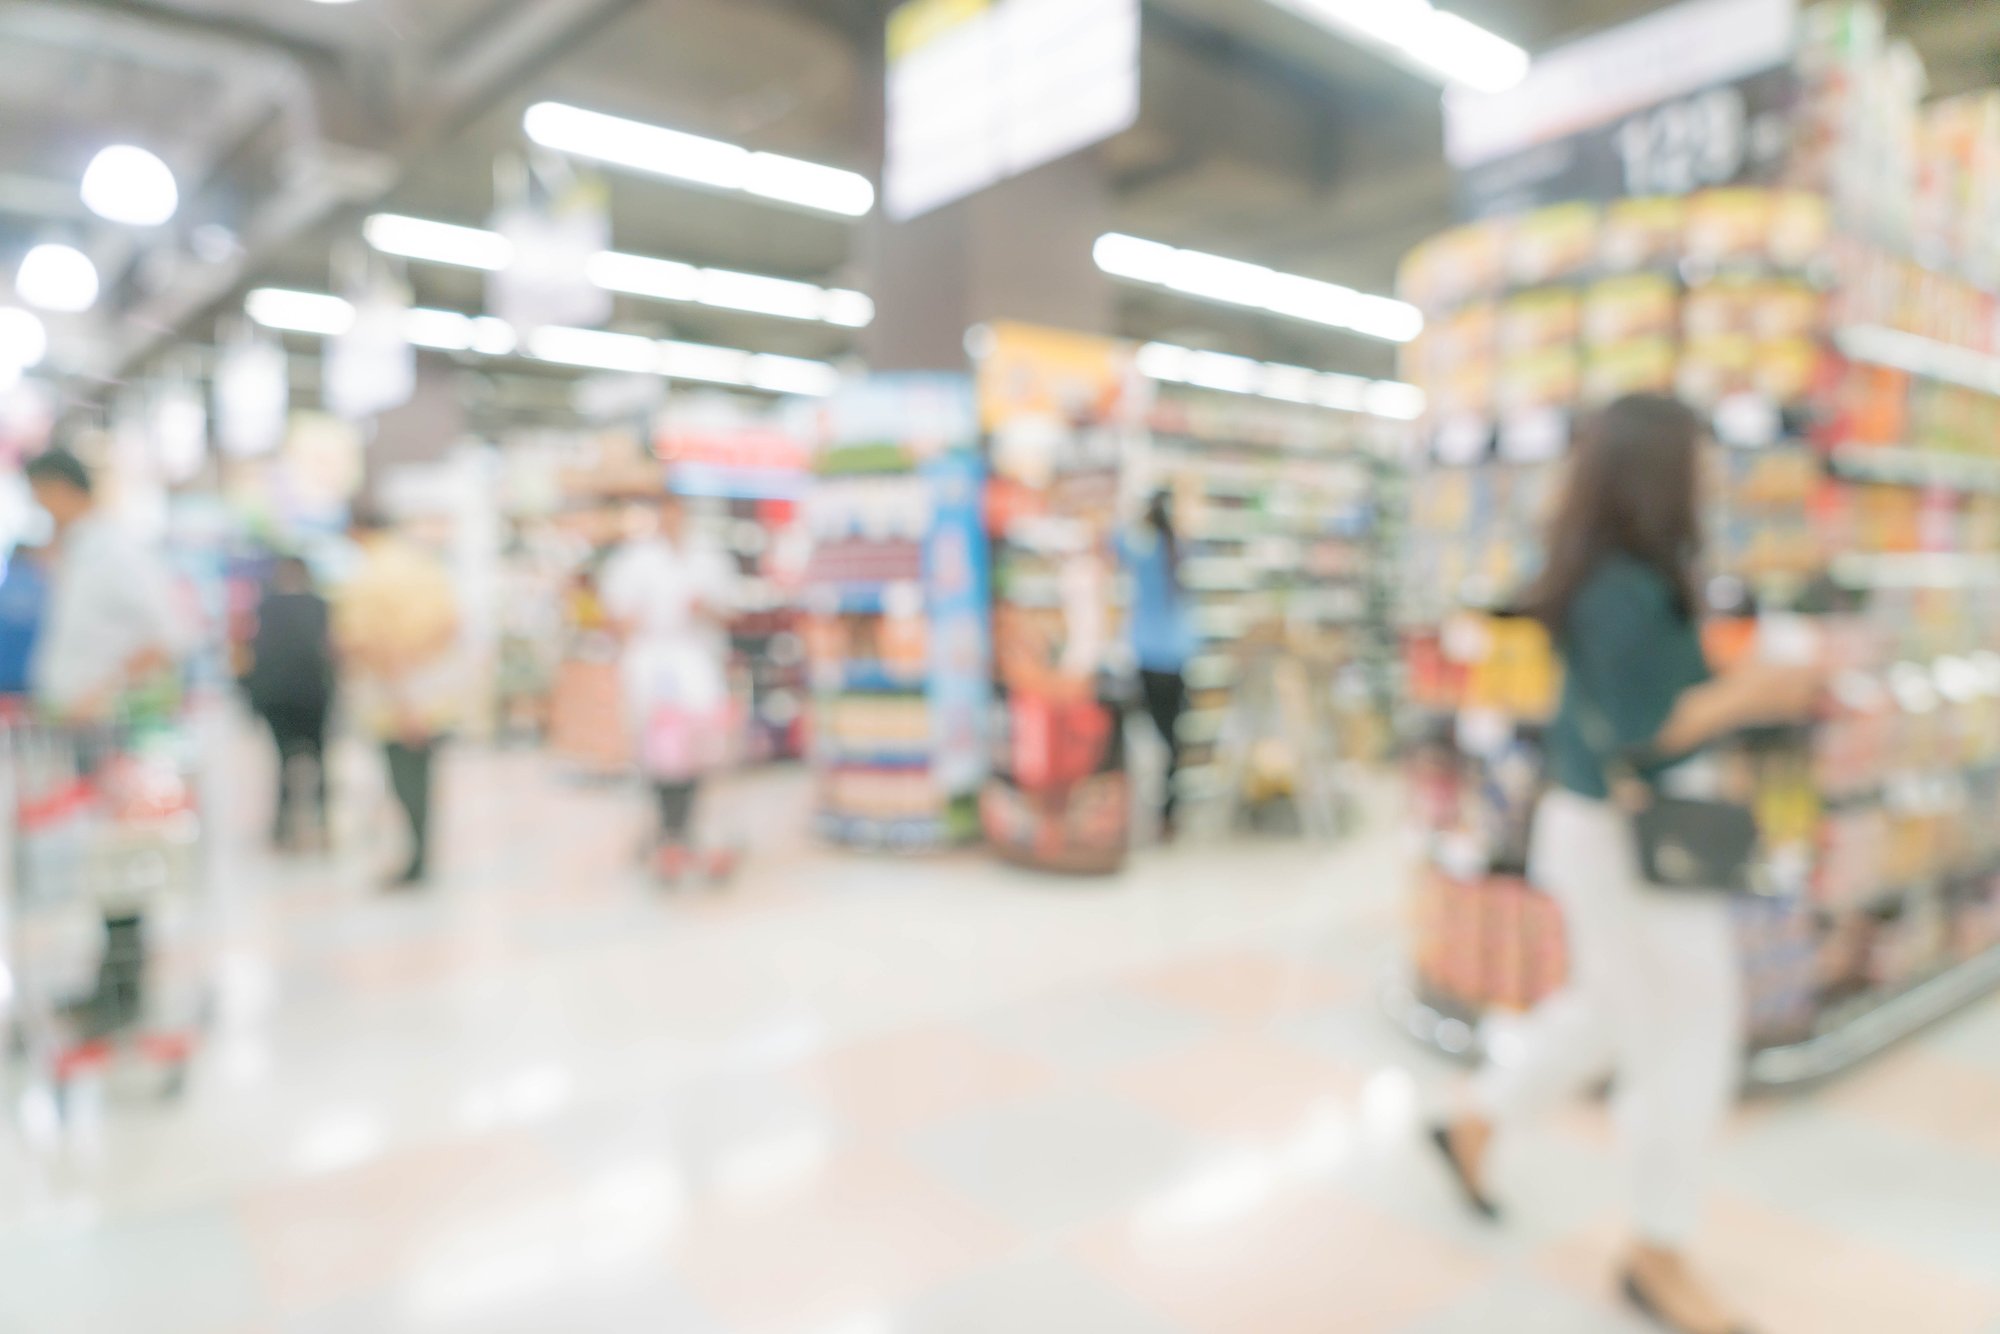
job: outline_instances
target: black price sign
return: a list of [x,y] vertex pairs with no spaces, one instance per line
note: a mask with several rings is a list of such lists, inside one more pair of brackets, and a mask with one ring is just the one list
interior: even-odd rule
[[1564,201],[1600,201],[1629,196],[1679,195],[1720,186],[1774,184],[1782,177],[1790,153],[1792,113],[1797,99],[1797,79],[1790,68],[1778,68],[1698,91],[1629,114],[1610,123],[1468,168],[1460,175],[1461,209],[1471,218],[1513,214]]

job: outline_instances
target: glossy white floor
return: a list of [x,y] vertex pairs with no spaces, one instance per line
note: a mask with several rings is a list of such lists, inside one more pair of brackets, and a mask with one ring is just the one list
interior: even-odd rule
[[[1339,848],[1247,843],[1148,852],[1111,883],[1044,881],[972,856],[896,862],[826,852],[804,838],[806,790],[796,777],[759,778],[738,797],[757,842],[747,875],[729,894],[660,893],[631,864],[644,807],[631,792],[568,781],[539,755],[462,750],[444,775],[441,881],[423,896],[381,895],[362,856],[276,865],[254,849],[265,810],[257,760],[229,800],[218,1028],[183,1104],[166,1108],[108,1098],[56,1133],[30,1098],[0,1139],[0,1330],[60,1334],[604,1331],[688,1334],[1630,1333],[1605,1279],[1619,1211],[1602,1116],[1585,1107],[1507,1153],[1512,1225],[1489,1233],[1463,1219],[1413,1132],[1453,1073],[1402,1042],[1372,1012],[1369,985],[1395,947],[1401,845],[1386,803],[1362,838]],[[1723,1152],[1707,1261],[1774,1334],[2000,1334],[2000,1006],[1986,1005],[1813,1100],[1748,1108]]]

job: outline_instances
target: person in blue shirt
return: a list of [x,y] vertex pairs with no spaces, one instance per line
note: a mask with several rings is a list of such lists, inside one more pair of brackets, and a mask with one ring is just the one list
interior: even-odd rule
[[47,576],[41,564],[40,552],[18,547],[5,562],[4,577],[0,579],[0,696],[25,696],[30,690],[30,669],[40,631],[47,597]]
[[1162,841],[1171,841],[1176,833],[1177,790],[1182,751],[1178,727],[1189,702],[1184,670],[1197,645],[1191,613],[1181,577],[1181,549],[1168,492],[1160,491],[1153,496],[1140,525],[1119,537],[1119,554],[1130,581],[1129,637],[1139,671],[1145,708],[1167,746],[1169,755],[1160,825]]

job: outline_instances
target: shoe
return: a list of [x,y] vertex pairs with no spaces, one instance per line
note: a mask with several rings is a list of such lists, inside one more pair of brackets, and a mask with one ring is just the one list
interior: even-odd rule
[[1502,1221],[1502,1211],[1494,1201],[1483,1193],[1466,1172],[1452,1145],[1449,1128],[1441,1125],[1431,1127],[1429,1140],[1438,1151],[1468,1207],[1485,1221],[1496,1223]]
[[427,880],[427,872],[424,867],[412,866],[385,881],[383,887],[388,892],[409,892],[421,888]]
[[[1694,1332],[1672,1320],[1654,1301],[1639,1281],[1635,1273],[1627,1270],[1622,1277],[1621,1289],[1626,1301],[1639,1313],[1662,1328],[1677,1334],[1694,1334]],[[1746,1327],[1736,1326],[1731,1329],[1730,1334],[1753,1334]]]
[[740,864],[740,855],[733,849],[721,849],[710,853],[707,857],[705,871],[710,884],[719,887],[731,882]]

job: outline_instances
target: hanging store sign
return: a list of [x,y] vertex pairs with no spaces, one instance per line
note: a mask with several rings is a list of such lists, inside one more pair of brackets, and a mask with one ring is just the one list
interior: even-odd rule
[[1791,152],[1790,120],[1798,89],[1792,65],[1797,35],[1797,0],[1690,0],[1540,56],[1521,85],[1494,95],[1456,88],[1446,95],[1446,147],[1459,176],[1463,212],[1472,217],[1496,216],[1559,201],[1689,193],[1700,188],[1776,182]]
[[496,194],[501,202],[491,226],[507,243],[510,261],[488,279],[488,308],[523,336],[545,326],[597,327],[609,319],[614,308],[612,294],[589,278],[593,259],[611,247],[607,192],[598,178],[577,173],[557,154],[540,154],[527,159],[507,159],[496,167]]
[[323,354],[322,400],[335,415],[349,421],[362,421],[406,404],[416,389],[416,355],[406,336],[408,295],[393,282],[377,277],[362,292],[350,298],[355,312],[350,329],[326,342]]
[[1136,123],[1140,102],[1140,0],[912,0],[893,13],[888,28],[887,151],[885,206],[892,219],[908,220],[1110,137]]

